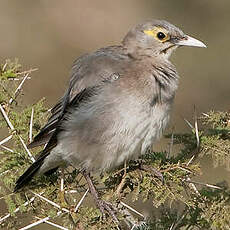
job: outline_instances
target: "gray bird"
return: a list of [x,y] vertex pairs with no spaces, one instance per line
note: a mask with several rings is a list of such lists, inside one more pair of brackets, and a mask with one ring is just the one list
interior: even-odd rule
[[203,43],[185,34],[179,29],[166,21],[152,20],[136,26],[130,30],[123,40],[121,45],[107,47],[81,57],[74,62],[70,79],[69,87],[64,95],[52,110],[52,114],[47,123],[29,146],[31,148],[44,144],[48,144],[38,158],[16,182],[15,191],[21,188],[29,182],[33,176],[53,171],[59,167],[71,165],[76,168],[80,168],[88,183],[91,193],[95,195],[96,202],[101,210],[105,209],[110,212],[111,207],[101,201],[89,176],[89,172],[108,170],[120,165],[127,160],[140,156],[160,138],[169,120],[170,111],[173,103],[175,92],[178,86],[179,77],[173,64],[168,60],[172,52],[179,46],[189,46],[206,47]]

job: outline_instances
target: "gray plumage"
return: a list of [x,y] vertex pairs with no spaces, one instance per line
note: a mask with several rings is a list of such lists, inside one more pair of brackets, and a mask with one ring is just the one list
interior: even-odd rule
[[74,62],[68,90],[58,103],[52,110],[52,114],[47,123],[29,146],[34,147],[45,143],[49,143],[41,153],[37,160],[17,181],[15,191],[22,187],[36,174],[41,174],[61,166],[70,165],[90,171],[107,170],[120,165],[126,160],[137,157],[142,154],[159,139],[169,120],[169,116],[179,78],[175,68],[168,59],[174,49],[181,45],[199,46],[204,47],[203,43],[186,35],[176,27],[164,21],[152,20],[132,28],[123,40],[122,45],[103,48],[93,53],[82,56]]

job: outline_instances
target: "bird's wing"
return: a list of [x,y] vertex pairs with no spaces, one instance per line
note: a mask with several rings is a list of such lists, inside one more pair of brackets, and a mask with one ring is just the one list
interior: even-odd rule
[[47,123],[40,131],[35,137],[32,142],[28,145],[28,148],[31,148],[39,146],[44,144],[48,142],[48,141],[52,135],[57,125],[58,121],[59,118],[62,112],[62,110],[64,102],[64,98],[60,98],[62,99],[51,109],[51,115]]
[[104,81],[115,74],[117,72],[114,63],[124,59],[126,56],[114,51],[121,47],[109,47],[106,49],[102,49],[94,53],[89,55],[85,55],[81,57],[75,61],[72,68],[72,72],[68,89],[64,95],[55,106],[51,109],[51,115],[47,123],[40,131],[34,139],[28,146],[28,148],[32,148],[48,143],[55,131],[59,124],[61,119],[65,113],[70,104],[74,103],[78,100],[81,101],[80,98],[85,98],[87,94]]
[[[89,56],[85,56],[81,58],[74,63],[73,71],[70,82],[70,86],[62,99],[55,106],[52,110],[52,114],[47,123],[42,129],[40,133],[35,137],[33,142],[28,147],[33,147],[38,146],[44,143],[47,143],[45,148],[40,153],[38,157],[34,163],[26,170],[24,174],[20,176],[16,182],[15,191],[19,190],[21,188],[29,182],[43,164],[45,159],[50,153],[53,148],[57,145],[57,139],[58,133],[62,131],[62,123],[68,115],[69,109],[74,107],[76,108],[80,106],[80,104],[89,101],[90,97],[98,94],[105,84],[109,84],[116,78],[118,73],[114,67],[114,60],[117,64],[116,58],[110,57],[112,55],[101,55],[101,57],[97,52]],[[56,165],[51,171],[53,172],[56,169]],[[107,61],[107,67],[105,66]],[[50,171],[46,172],[49,173]]]
[[[69,103],[64,107],[66,108],[64,112],[62,112],[58,118],[56,126],[50,137],[46,146],[39,154],[39,155],[34,163],[20,176],[16,182],[16,185],[14,190],[15,192],[17,191],[24,186],[30,181],[40,168],[43,164],[45,159],[50,153],[53,148],[57,145],[57,136],[60,131],[61,131],[61,126],[58,124],[61,123],[65,118],[64,114],[68,113],[66,109],[70,106],[74,106],[78,107],[81,102],[86,101],[92,96],[90,95],[94,95],[99,88],[98,86],[96,87],[90,87],[83,90],[79,93],[72,99],[70,103]],[[54,172],[59,167],[55,167],[50,170],[49,170],[44,173],[49,175],[49,174]]]

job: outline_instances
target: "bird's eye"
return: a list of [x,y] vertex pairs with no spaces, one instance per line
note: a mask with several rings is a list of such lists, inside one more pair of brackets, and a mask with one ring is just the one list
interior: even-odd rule
[[160,40],[162,40],[167,36],[162,32],[158,32],[157,34],[157,38]]
[[156,27],[150,30],[144,30],[143,32],[148,35],[151,36],[159,41],[163,43],[164,42],[168,41],[170,38],[170,37],[167,30],[164,28],[158,27]]

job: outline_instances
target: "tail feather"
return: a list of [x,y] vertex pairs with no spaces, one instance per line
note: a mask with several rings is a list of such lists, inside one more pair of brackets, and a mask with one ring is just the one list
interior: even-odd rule
[[[55,130],[55,131],[45,148],[40,154],[37,160],[20,176],[16,182],[15,189],[14,187],[14,192],[18,191],[19,189],[23,187],[31,181],[33,177],[38,171],[43,164],[46,157],[50,154],[51,150],[55,147],[57,143],[57,139],[56,134],[58,131],[59,130]],[[54,167],[56,168],[55,165]]]
[[33,177],[42,165],[44,161],[44,158],[42,159],[43,158],[39,159],[32,164],[23,174],[23,175],[20,176],[16,182],[15,189],[14,187],[14,192],[16,192],[27,184],[31,181]]

